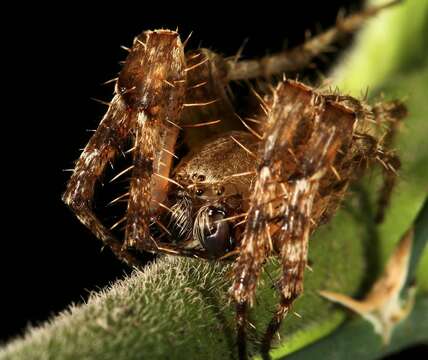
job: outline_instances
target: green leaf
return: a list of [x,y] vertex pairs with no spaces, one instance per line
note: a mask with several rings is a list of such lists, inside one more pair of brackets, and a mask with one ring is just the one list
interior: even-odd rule
[[[24,339],[13,342],[0,352],[0,359],[86,359],[138,359],[143,358],[158,359],[170,358],[177,359],[208,359],[229,358],[236,353],[233,307],[228,304],[227,290],[229,283],[230,266],[174,257],[163,257],[143,271],[136,271],[128,278],[112,285],[110,289],[91,296],[87,304],[73,307],[42,327],[29,330]],[[324,228],[314,239],[310,257],[313,261],[314,273],[308,272],[306,280],[307,292],[297,302],[295,309],[304,319],[289,316],[282,332],[287,335],[289,349],[295,349],[329,332],[344,319],[344,312],[319,297],[314,290],[328,286],[334,290],[355,293],[359,286],[359,279],[364,276],[364,247],[360,241],[351,241],[363,237],[367,234],[365,227],[345,225],[355,217],[348,212],[338,216],[332,224]],[[276,300],[276,295],[265,272],[251,320],[260,332],[264,331]],[[333,233],[337,235],[328,241],[322,238]],[[267,266],[274,272],[274,263]]]
[[[350,358],[364,360],[378,359],[400,349],[404,348],[416,343],[428,343],[428,295],[422,291],[417,298],[413,309],[409,317],[399,324],[394,331],[390,343],[386,345],[382,343],[382,338],[375,334],[371,324],[360,317],[355,318],[341,326],[331,335],[287,357],[290,360],[310,359],[315,358],[337,359]],[[413,283],[416,268],[423,251],[426,247],[428,240],[428,199],[424,205],[417,218],[414,225],[414,235],[413,246],[410,261],[407,284],[409,286]]]
[[373,331],[371,324],[361,318],[347,323],[330,336],[322,340],[287,357],[288,360],[321,359],[337,360],[346,359],[370,360],[374,359],[378,359],[402,349],[415,344],[428,343],[428,296],[419,296],[416,301],[415,305],[411,314],[407,319],[398,325],[394,332],[391,342],[388,346],[384,346],[377,335]]

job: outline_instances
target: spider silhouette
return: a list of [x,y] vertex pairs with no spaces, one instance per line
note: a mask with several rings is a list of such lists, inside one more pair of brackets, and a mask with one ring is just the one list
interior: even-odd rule
[[[315,89],[284,76],[278,81],[275,76],[299,71],[311,64],[312,60],[345,34],[355,31],[369,17],[397,1],[372,8],[338,20],[336,26],[314,37],[296,48],[255,60],[241,60],[237,57],[225,58],[207,49],[200,49],[186,52],[177,32],[168,30],[146,31],[135,38],[115,85],[115,94],[104,117],[78,160],[63,197],[79,219],[121,259],[131,265],[140,265],[139,253],[145,251],[201,258],[235,261],[231,294],[236,304],[238,350],[240,359],[247,358],[246,337],[246,319],[248,307],[253,301],[261,268],[269,256],[279,257],[283,271],[279,282],[280,302],[262,340],[262,353],[267,359],[273,337],[293,302],[303,292],[303,274],[307,264],[308,242],[311,233],[333,216],[352,181],[360,178],[365,171],[375,163],[380,163],[384,169],[385,181],[380,193],[378,221],[382,218],[400,161],[389,147],[397,123],[406,113],[405,108],[399,101],[381,102],[371,106],[357,99],[321,88]],[[95,184],[104,172],[107,164],[123,152],[131,152],[133,165],[125,170],[130,173],[129,191],[119,199],[127,201],[124,240],[117,238],[97,217],[92,209]],[[258,78],[257,91],[251,88],[247,106],[237,115],[229,86],[231,82]],[[133,143],[132,149],[124,149],[130,138]]]

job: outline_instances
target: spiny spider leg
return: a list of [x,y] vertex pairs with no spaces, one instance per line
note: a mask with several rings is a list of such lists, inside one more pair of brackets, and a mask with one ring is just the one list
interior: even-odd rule
[[[205,251],[188,249],[168,243],[160,243],[153,239],[149,232],[149,223],[165,199],[170,179],[169,174],[172,163],[173,152],[180,127],[174,122],[179,119],[183,105],[186,86],[185,65],[183,46],[176,32],[166,30],[146,31],[135,38],[133,46],[117,81],[114,97],[107,113],[77,162],[74,173],[70,179],[62,200],[72,208],[79,220],[112,249],[116,256],[131,265],[140,265],[139,260],[128,250],[132,248],[190,257],[207,258]],[[130,185],[127,215],[126,237],[123,244],[102,224],[93,212],[91,205],[96,181],[101,177],[108,162],[114,159],[126,139],[134,136],[132,181]]]
[[[283,268],[283,274],[280,284],[282,294],[278,309],[269,326],[263,341],[262,351],[267,355],[273,337],[293,300],[303,291],[303,274],[306,264],[309,235],[312,227],[312,206],[322,178],[334,161],[338,150],[343,144],[351,141],[355,116],[344,108],[337,107],[323,99],[322,95],[318,95],[302,85],[294,82],[286,81],[278,86],[274,94],[274,103],[268,119],[261,151],[261,158],[240,254],[235,267],[235,280],[231,290],[238,305],[238,333],[245,337],[245,314],[239,309],[244,309],[252,302],[261,267],[268,256],[274,252],[279,254]],[[239,340],[241,358],[245,358],[245,340]],[[288,160],[290,151],[298,158],[296,162]],[[280,193],[285,195],[281,198],[277,197]]]
[[133,167],[130,185],[124,248],[135,248],[139,250],[152,250],[157,248],[150,237],[149,224],[151,217],[155,215],[165,198],[169,183],[169,176],[174,148],[180,127],[175,122],[179,119],[184,100],[186,85],[185,62],[183,46],[177,33],[165,30],[152,32],[146,32],[137,37],[118,79],[118,86],[131,110],[136,113],[135,132],[135,143],[133,153]]
[[[397,173],[401,166],[400,158],[384,144],[373,136],[368,134],[359,134],[354,141],[358,141],[359,145],[356,149],[353,159],[361,164],[357,165],[354,171],[362,173],[371,165],[367,162],[373,163],[377,162],[381,166],[382,170],[383,180],[380,188],[378,192],[377,204],[377,208],[374,220],[377,223],[381,223],[384,218],[386,210],[389,204],[392,193],[397,181]],[[390,130],[387,130],[386,136],[387,135]]]
[[[280,137],[286,144],[290,142],[297,128],[304,105],[296,93],[290,94],[289,100],[293,107],[283,105],[282,97],[285,87],[281,85],[274,94],[274,103],[267,123],[275,132],[266,131],[265,136],[264,148],[261,149],[262,155],[260,162],[257,178],[251,201],[251,205],[243,238],[241,245],[240,254],[235,267],[235,279],[232,288],[232,294],[237,304],[237,324],[239,337],[238,342],[240,359],[246,359],[246,309],[253,300],[257,281],[263,263],[273,249],[273,245],[269,240],[269,218],[274,218],[273,208],[268,205],[277,197],[276,185],[271,172],[275,170],[273,161],[279,152],[283,156],[284,152],[275,147]],[[274,116],[281,116],[281,121],[277,120],[276,127],[272,125],[276,122]]]
[[260,59],[235,61],[236,59],[227,61],[228,71],[228,80],[241,80],[259,77],[268,77],[285,73],[293,73],[308,67],[314,58],[329,50],[330,47],[346,35],[356,31],[369,19],[388,7],[393,6],[403,0],[393,0],[385,4],[373,6],[344,18],[339,18],[335,26],[313,37],[297,47],[275,54],[266,56]]
[[[378,216],[383,213],[396,179],[396,172],[400,164],[398,156],[392,152],[386,150],[392,140],[391,131],[395,131],[395,126],[407,113],[404,105],[400,101],[384,102],[372,107],[359,102],[355,99],[350,97],[343,97],[335,102],[332,96],[324,96],[324,105],[317,108],[321,115],[319,122],[320,126],[314,128],[310,139],[305,150],[305,158],[298,160],[302,167],[307,167],[304,162],[317,163],[318,172],[311,176],[307,185],[298,186],[299,182],[303,183],[307,181],[308,176],[288,185],[287,192],[292,195],[286,206],[287,222],[287,231],[282,231],[276,239],[276,247],[280,252],[283,274],[280,284],[281,289],[280,300],[276,312],[268,326],[263,339],[261,352],[264,359],[269,359],[269,352],[273,338],[280,326],[282,320],[287,313],[294,300],[303,290],[303,276],[305,268],[309,234],[312,226],[311,221],[315,224],[319,222],[324,214],[317,208],[321,207],[323,197],[328,198],[340,197],[347,185],[342,184],[345,178],[348,182],[357,175],[350,174],[350,170],[362,172],[367,168],[367,161],[376,161],[382,164],[385,178],[378,202]],[[358,129],[366,128],[371,119],[378,125],[387,125],[385,139],[378,140],[369,134],[356,134]],[[341,186],[337,186],[331,177],[327,182],[320,181],[320,174],[327,173],[332,167],[336,169],[334,176],[338,176]],[[345,99],[354,104],[350,108],[355,115],[356,121],[345,111],[341,111],[338,107]],[[334,130],[338,142],[334,147],[331,142],[321,139],[327,134]],[[315,162],[312,154],[331,154],[331,156],[321,157]],[[349,167],[350,162],[359,163],[359,166]],[[299,187],[307,191],[297,191]],[[293,232],[293,227],[299,230]],[[348,148],[348,155],[344,152]],[[366,108],[364,112],[362,107]]]
[[374,219],[376,223],[380,223],[384,220],[386,209],[388,208],[393,190],[395,187],[397,180],[397,172],[401,166],[400,158],[396,155],[388,155],[382,154],[381,157],[382,164],[383,176],[383,182],[379,191],[379,195],[377,201],[377,211]]
[[[277,224],[281,228],[275,240],[275,246],[278,250],[283,271],[280,281],[281,295],[277,310],[267,329],[262,344],[262,353],[265,358],[269,358],[268,354],[273,337],[279,329],[282,320],[289,310],[293,302],[303,291],[303,277],[307,262],[308,246],[308,239],[314,224],[319,221],[317,211],[314,212],[315,200],[319,190],[322,194],[321,179],[328,173],[337,156],[339,150],[344,144],[348,145],[351,141],[356,117],[344,109],[337,108],[334,103],[330,103],[322,97],[306,91],[306,96],[312,96],[311,100],[306,100],[311,107],[307,108],[309,118],[313,118],[313,124],[307,124],[305,131],[295,134],[301,138],[308,138],[305,147],[304,153],[300,153],[297,146],[293,150],[298,158],[300,175],[298,179],[285,185],[290,196],[284,203],[285,207],[284,216],[281,223]],[[293,148],[293,144],[280,144],[276,146],[288,146]],[[296,143],[296,139],[291,142]]]
[[[350,152],[354,162],[361,163],[355,168],[362,174],[371,165],[367,162],[376,162],[381,165],[383,176],[383,182],[379,191],[379,195],[377,201],[377,211],[375,215],[375,221],[378,223],[382,222],[390,200],[391,195],[397,180],[397,173],[401,166],[400,158],[392,149],[394,138],[400,125],[402,120],[407,116],[407,110],[404,104],[400,100],[387,101],[383,101],[371,106],[357,100],[349,96],[332,96],[327,96],[327,97],[347,107],[353,111],[359,119],[359,125],[356,129],[353,139],[354,147],[354,151]],[[349,172],[347,177],[357,177]]]
[[118,153],[131,128],[131,119],[122,98],[118,95],[115,95],[106,114],[92,137],[80,156],[62,199],[74,212],[80,221],[85,225],[99,238],[112,249],[113,253],[119,258],[130,264],[138,264],[138,260],[129,253],[121,251],[121,244],[99,220],[93,212],[92,207],[92,201],[96,181],[102,174],[106,166]]
[[392,101],[381,102],[372,107],[375,118],[375,122],[382,125],[384,122],[387,128],[382,144],[382,149],[378,153],[376,157],[382,166],[384,179],[377,202],[377,212],[375,216],[375,222],[380,223],[384,220],[385,212],[388,207],[392,193],[397,181],[397,172],[401,166],[401,161],[397,154],[387,150],[392,147],[399,127],[402,121],[407,115],[407,110],[404,104],[400,101],[396,100]]
[[[145,32],[136,39],[118,79],[118,84],[129,107],[135,113],[133,159],[133,164],[127,212],[127,219],[123,249],[134,248],[141,250],[197,258],[208,259],[208,254],[203,250],[185,248],[179,245],[161,242],[151,236],[149,229],[150,222],[155,219],[159,211],[170,210],[163,202],[166,198],[169,185],[182,186],[170,177],[175,145],[179,134],[183,108],[191,106],[183,101],[190,95],[186,91],[188,80],[188,71],[192,72],[200,64],[186,66],[183,46],[177,33],[165,30]],[[209,78],[209,74],[201,73],[201,78]],[[203,104],[195,102],[195,107]],[[202,65],[205,60],[198,60]]]

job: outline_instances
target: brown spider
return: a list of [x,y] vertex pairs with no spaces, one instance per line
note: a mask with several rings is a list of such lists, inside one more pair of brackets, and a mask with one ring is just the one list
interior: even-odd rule
[[[121,259],[131,265],[139,265],[138,252],[146,251],[210,259],[234,259],[234,280],[230,291],[236,303],[239,357],[246,358],[246,308],[252,304],[260,271],[267,258],[273,255],[279,257],[284,271],[279,282],[280,303],[262,341],[262,354],[267,357],[273,337],[294,300],[303,291],[303,274],[306,266],[309,236],[319,225],[328,221],[335,212],[351,181],[359,178],[368,167],[377,162],[383,165],[386,180],[380,195],[379,220],[383,215],[399,164],[397,157],[388,148],[395,125],[405,114],[405,107],[397,101],[380,103],[370,106],[354,98],[311,88],[297,81],[282,79],[275,87],[263,82],[259,87],[260,94],[253,91],[253,98],[258,100],[257,108],[248,105],[242,116],[236,114],[228,93],[230,82],[298,71],[310,64],[313,59],[343,35],[356,30],[366,18],[376,13],[386,6],[372,8],[339,20],[336,26],[293,49],[257,60],[240,61],[222,57],[206,49],[186,52],[177,32],[166,30],[147,31],[136,37],[115,85],[115,94],[103,119],[78,160],[63,198],[79,219]],[[125,150],[124,146],[128,138],[133,139],[130,190],[120,199],[127,199],[125,238],[121,241],[99,221],[92,209],[94,187],[108,163]],[[181,158],[175,153],[183,149],[184,142],[190,150]]]

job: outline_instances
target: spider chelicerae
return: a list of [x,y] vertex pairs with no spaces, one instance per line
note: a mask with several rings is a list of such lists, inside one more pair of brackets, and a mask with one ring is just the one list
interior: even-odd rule
[[[398,101],[381,102],[370,106],[364,102],[321,87],[314,89],[298,81],[288,79],[282,74],[293,73],[306,67],[335,41],[359,28],[365,19],[397,1],[372,8],[338,20],[336,26],[314,37],[296,48],[254,60],[240,60],[239,56],[225,58],[207,49],[184,52],[186,41],[182,44],[178,32],[167,30],[146,31],[135,38],[115,85],[115,94],[103,119],[78,160],[63,198],[79,219],[121,259],[131,265],[140,265],[139,254],[144,251],[209,259],[235,261],[231,294],[236,304],[238,350],[240,358],[246,358],[246,313],[254,298],[257,282],[262,266],[269,256],[279,257],[283,272],[278,284],[281,299],[262,340],[262,354],[267,358],[273,337],[293,302],[303,292],[303,275],[307,261],[309,235],[320,225],[327,222],[334,214],[352,181],[360,178],[366,169],[378,162],[383,167],[385,179],[379,198],[378,220],[382,219],[400,162],[389,146],[398,121],[406,115],[405,107]],[[98,218],[92,209],[95,184],[104,172],[107,164],[124,152],[132,153],[133,165],[126,169],[131,175],[129,191],[117,198],[127,202],[124,239],[117,238]],[[245,105],[237,113],[230,83],[250,79],[257,81],[243,83],[250,87]],[[133,143],[132,149],[124,148],[130,138]]]

